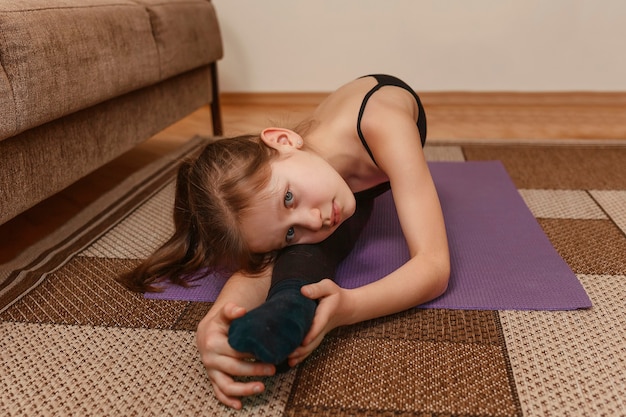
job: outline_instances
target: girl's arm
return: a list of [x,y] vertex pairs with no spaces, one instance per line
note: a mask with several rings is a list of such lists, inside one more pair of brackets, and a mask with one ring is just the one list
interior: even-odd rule
[[387,95],[373,96],[364,115],[362,129],[378,165],[389,178],[397,212],[410,255],[409,261],[389,275],[367,286],[355,290],[351,297],[359,302],[354,304],[351,316],[346,318],[351,323],[357,322],[405,310],[436,298],[446,290],[449,276],[449,255],[446,231],[439,199],[424,155],[412,110],[406,106],[406,101],[399,100],[395,95],[406,94],[403,90],[389,90]]
[[265,376],[274,374],[276,368],[272,365],[252,362],[245,360],[251,357],[233,350],[228,343],[228,331],[231,321],[244,315],[246,311],[254,308],[264,301],[268,291],[271,277],[271,267],[261,276],[250,277],[241,273],[235,273],[227,282],[213,305],[207,314],[198,325],[196,341],[201,358],[218,400],[226,405],[239,410],[242,406],[239,397],[253,395],[262,392],[265,388],[262,382],[258,381],[246,382],[236,382],[231,376]]
[[447,239],[443,216],[435,187],[423,153],[412,104],[397,95],[406,93],[398,89],[389,91],[388,95],[378,93],[370,99],[361,124],[364,135],[380,169],[388,176],[400,222],[409,249],[410,259],[404,265],[388,275],[370,284],[350,290],[341,289],[329,280],[304,287],[303,292],[307,297],[320,300],[313,325],[303,344],[289,359],[292,366],[302,360],[319,344],[326,333],[337,326],[355,323],[403,311],[438,297],[446,290],[450,271]]

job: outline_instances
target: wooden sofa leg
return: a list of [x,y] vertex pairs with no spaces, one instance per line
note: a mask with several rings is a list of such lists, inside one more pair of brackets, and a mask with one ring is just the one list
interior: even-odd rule
[[223,134],[223,130],[221,113],[221,109],[219,95],[218,77],[217,70],[217,63],[213,62],[211,65],[211,81],[212,89],[211,112],[212,118],[213,132],[214,136],[220,136]]

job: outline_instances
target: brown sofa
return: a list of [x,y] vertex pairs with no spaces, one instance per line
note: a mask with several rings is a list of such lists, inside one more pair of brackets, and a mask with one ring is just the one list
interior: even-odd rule
[[220,134],[221,126],[218,97],[216,63],[222,56],[222,43],[215,10],[210,0],[18,0],[0,2],[0,224],[55,193],[207,103],[211,103],[214,133]]

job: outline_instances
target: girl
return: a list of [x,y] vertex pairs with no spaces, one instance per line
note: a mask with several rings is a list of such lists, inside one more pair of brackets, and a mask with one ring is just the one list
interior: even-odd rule
[[[260,135],[221,140],[208,145],[197,159],[185,162],[179,170],[174,218],[176,231],[171,239],[133,272],[121,278],[125,285],[137,291],[151,290],[162,276],[184,285],[186,276],[201,267],[208,266],[235,271],[198,327],[197,346],[218,400],[239,410],[241,397],[261,393],[265,387],[258,381],[237,381],[232,377],[272,375],[285,358],[291,367],[304,360],[333,328],[396,313],[438,297],[446,290],[449,274],[449,257],[445,227],[439,201],[422,149],[426,136],[426,118],[419,98],[407,84],[394,77],[379,74],[362,77],[339,88],[320,104],[303,128],[292,130],[274,127],[265,129]],[[400,222],[410,253],[410,260],[394,272],[369,285],[350,290],[339,288],[331,279],[337,264],[346,256],[368,218],[374,197],[391,188]]]

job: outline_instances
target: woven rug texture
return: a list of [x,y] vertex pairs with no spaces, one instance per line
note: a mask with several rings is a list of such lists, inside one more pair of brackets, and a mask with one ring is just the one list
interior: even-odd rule
[[428,145],[425,149],[429,161],[501,160],[523,198],[552,243],[577,276],[593,302],[592,309],[571,311],[476,311],[433,309],[413,309],[387,317],[333,330],[307,361],[283,375],[264,379],[268,390],[261,395],[245,399],[243,411],[230,410],[216,401],[195,347],[195,329],[212,304],[182,301],[150,300],[126,290],[113,281],[116,275],[133,267],[163,242],[174,231],[171,219],[175,172],[180,158],[197,150],[205,142],[195,138],[184,149],[130,178],[56,235],[34,247],[18,261],[0,267],[0,415],[13,416],[329,416],[626,416],[626,147],[620,146],[567,145]]

